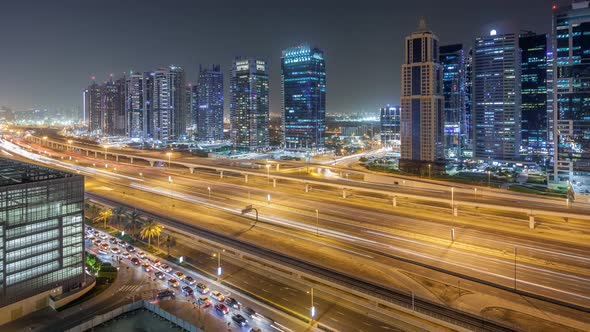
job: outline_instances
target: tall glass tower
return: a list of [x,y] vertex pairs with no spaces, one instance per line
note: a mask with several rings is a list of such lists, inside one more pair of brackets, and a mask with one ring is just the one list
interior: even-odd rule
[[518,160],[521,141],[520,80],[520,59],[518,45],[518,40],[515,34],[497,35],[496,31],[492,30],[489,36],[479,37],[475,40],[473,60],[473,116],[475,134],[474,141],[474,158],[490,160]]
[[309,149],[323,146],[325,142],[326,84],[325,64],[323,51],[318,48],[313,48],[305,44],[283,50],[281,59],[282,79],[282,92],[283,96],[282,111],[284,130],[284,142],[286,148],[301,149]]
[[223,74],[220,69],[220,65],[214,65],[210,68],[199,66],[199,77],[196,90],[197,92],[196,99],[197,130],[199,139],[208,141],[223,140]]
[[548,126],[547,117],[547,39],[545,34],[538,35],[531,32],[519,37],[519,45],[521,53],[521,82],[522,136],[521,151],[526,159],[532,160],[538,156],[548,154],[548,137],[547,130]]
[[553,181],[559,184],[571,184],[575,192],[590,192],[590,7],[588,1],[580,1],[561,8],[555,8],[553,18],[553,38],[554,92],[554,145],[555,153]]
[[143,98],[144,94],[143,90],[144,86],[144,75],[141,73],[135,73],[131,72],[126,81],[125,98],[125,107],[127,122],[127,130],[129,138],[143,138],[145,121],[146,123],[146,118]]
[[269,145],[269,93],[268,70],[266,61],[260,59],[250,58],[236,58],[233,63],[231,72],[230,87],[230,107],[231,137],[232,142],[235,149],[244,150],[250,150],[254,151],[267,149]]
[[444,128],[443,98],[442,91],[442,67],[439,62],[439,48],[437,36],[427,29],[425,21],[421,18],[418,30],[405,38],[406,52],[405,62],[402,66],[401,129],[401,159],[416,161],[435,161],[444,158],[443,144]]
[[462,44],[455,44],[440,47],[440,61],[443,71],[444,120],[444,134],[445,158],[456,158],[462,155],[461,151],[464,144],[463,140],[465,136],[461,135],[467,131],[465,113],[465,58]]

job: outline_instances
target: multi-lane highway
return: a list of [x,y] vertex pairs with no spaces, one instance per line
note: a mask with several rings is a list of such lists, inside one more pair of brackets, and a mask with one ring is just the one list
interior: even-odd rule
[[[463,213],[454,219],[443,207],[429,206],[410,201],[400,203],[396,209],[382,199],[363,196],[344,200],[334,190],[315,188],[306,194],[297,184],[281,183],[276,189],[263,178],[251,179],[247,184],[239,177],[220,180],[216,175],[202,173],[190,175],[186,170],[178,169],[147,168],[139,165],[126,165],[109,161],[110,170],[92,168],[82,171],[90,174],[89,188],[92,192],[106,194],[122,193],[127,199],[140,201],[148,208],[169,208],[179,215],[188,214],[197,202],[200,207],[206,206],[211,222],[196,217],[198,223],[213,223],[221,219],[244,224],[244,219],[234,214],[247,204],[253,204],[260,212],[262,223],[249,232],[285,233],[277,237],[293,239],[333,251],[332,256],[316,255],[315,259],[342,269],[345,258],[374,261],[375,265],[353,270],[380,284],[408,289],[420,286],[417,293],[427,298],[441,300],[441,296],[426,287],[424,281],[415,275],[417,271],[426,267],[455,273],[580,305],[588,304],[588,248],[583,245],[586,235],[583,224],[557,225],[558,221],[547,219],[548,228],[538,227],[545,234],[530,233],[519,221],[510,220],[510,216],[493,217],[493,213],[484,211]],[[397,278],[386,278],[377,271],[377,262],[385,266],[395,264]],[[486,292],[486,287],[464,280],[462,287],[472,286],[471,292]],[[461,296],[447,305],[468,309]],[[82,164],[92,165],[92,158],[82,162],[83,156],[68,152]],[[507,301],[511,297],[494,290],[499,302]],[[485,220],[472,220],[477,213],[486,215]],[[449,284],[457,282],[447,276],[439,278]],[[552,239],[555,234],[571,234],[559,240]],[[160,197],[159,201],[147,203],[146,198]],[[340,263],[330,261],[338,256]],[[112,183],[116,177],[117,184]]]

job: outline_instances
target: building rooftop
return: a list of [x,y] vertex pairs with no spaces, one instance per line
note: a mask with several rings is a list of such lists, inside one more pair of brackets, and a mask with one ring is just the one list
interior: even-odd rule
[[75,174],[61,171],[33,164],[13,160],[0,157],[0,187],[48,180],[62,178],[77,176],[82,176]]

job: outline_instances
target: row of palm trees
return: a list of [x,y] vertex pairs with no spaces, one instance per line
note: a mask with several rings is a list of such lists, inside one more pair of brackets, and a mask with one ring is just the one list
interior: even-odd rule
[[163,228],[163,226],[150,218],[143,220],[137,211],[128,211],[122,207],[117,207],[113,209],[107,208],[99,209],[95,204],[90,204],[87,207],[92,221],[104,223],[103,225],[106,230],[108,224],[113,221],[113,217],[115,218],[118,228],[125,230],[130,230],[133,237],[136,238],[139,230],[139,235],[141,239],[148,239],[148,247],[151,246],[151,240],[154,236],[158,238],[158,248],[159,246],[159,241]]

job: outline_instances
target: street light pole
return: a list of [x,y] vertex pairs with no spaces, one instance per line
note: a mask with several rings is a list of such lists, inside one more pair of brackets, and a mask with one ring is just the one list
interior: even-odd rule
[[266,164],[267,174],[267,184],[269,184],[270,180],[270,166],[271,166],[270,164]]
[[315,209],[316,215],[316,236],[319,236],[319,210],[317,209]]
[[491,185],[490,183],[491,175],[491,171],[488,170],[488,187],[492,186]]
[[271,198],[270,194],[267,194],[267,204],[270,205],[270,202]]
[[431,177],[431,164],[428,164],[429,174],[429,180]]
[[218,263],[217,272],[218,280],[219,280],[222,274],[221,261],[221,256],[220,252],[217,252],[218,259]]
[[167,152],[166,154],[168,157],[169,161],[168,165],[168,169],[172,168],[171,167],[171,154],[172,154],[171,152]]
[[314,298],[313,287],[312,287],[310,292],[311,298],[311,320],[313,323],[313,318],[314,318],[316,313],[316,309],[314,305]]
[[211,188],[209,185],[207,188],[208,189],[209,201],[211,198]]
[[173,200],[173,195],[172,178],[170,175],[168,178],[168,181],[170,185],[170,199]]
[[108,148],[108,146],[106,145],[104,146],[105,150],[105,158],[103,159],[107,160]]

